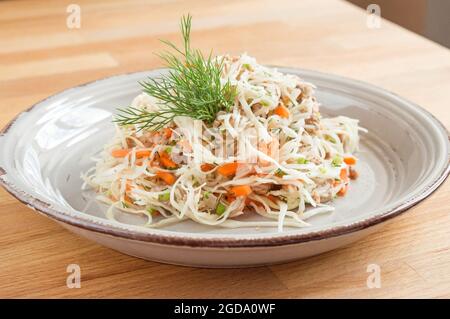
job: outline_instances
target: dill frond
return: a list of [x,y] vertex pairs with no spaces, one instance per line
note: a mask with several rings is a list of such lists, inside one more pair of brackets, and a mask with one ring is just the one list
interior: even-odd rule
[[160,100],[160,110],[152,112],[137,108],[129,107],[120,110],[114,121],[121,125],[138,125],[140,129],[158,130],[170,123],[177,116],[186,116],[209,123],[214,121],[219,110],[229,111],[233,104],[236,93],[234,88],[228,80],[225,84],[221,82],[221,74],[223,67],[223,62],[213,58],[210,53],[206,58],[198,49],[191,49],[190,42],[190,36],[192,16],[182,16],[181,23],[181,30],[183,41],[183,48],[181,49],[171,42],[163,40],[161,41],[175,52],[165,51],[159,55],[168,68],[168,73],[158,78],[150,78],[140,83],[146,93]]

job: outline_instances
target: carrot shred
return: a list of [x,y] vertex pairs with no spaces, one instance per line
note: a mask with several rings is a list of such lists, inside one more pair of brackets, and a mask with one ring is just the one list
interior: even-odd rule
[[169,128],[164,128],[163,131],[164,136],[166,139],[170,139],[170,138],[172,135],[172,130]]
[[115,149],[117,150],[113,150],[111,153],[112,156],[117,158],[124,157],[128,155],[129,151],[128,149]]
[[124,201],[129,204],[133,204],[134,202],[132,198],[126,194],[124,196]]
[[201,165],[201,170],[204,172],[210,171],[215,168],[215,165],[209,163],[205,163]]
[[252,192],[252,190],[250,186],[246,185],[238,185],[240,186],[235,186],[230,189],[230,193],[237,197],[243,196],[245,197],[251,194]]
[[149,157],[151,153],[149,150],[142,150],[140,151],[136,151],[136,158],[140,159],[141,158]]
[[176,179],[175,175],[171,173],[167,172],[157,171],[156,174],[157,177],[163,180],[166,184],[171,185],[172,185],[175,183]]
[[236,199],[236,197],[230,194],[226,195],[226,201],[229,203],[234,202]]
[[160,157],[159,160],[162,165],[167,168],[176,168],[178,167],[176,163],[173,161],[172,160],[166,152],[161,152],[159,153]]
[[274,113],[279,116],[283,118],[288,118],[289,116],[289,111],[286,107],[281,104],[280,103],[277,107],[276,109],[275,107]]
[[344,157],[344,162],[348,165],[355,165],[356,163],[356,158],[352,157]]
[[231,176],[236,174],[238,163],[234,162],[232,163],[228,163],[221,166],[217,169],[217,172],[221,175],[227,177]]
[[337,195],[343,197],[341,196],[345,196],[347,192],[348,188],[348,187],[349,186],[345,185],[338,191]]
[[132,187],[130,183],[128,182],[127,181],[125,189],[127,193],[128,192],[132,190]]
[[347,170],[346,168],[342,168],[340,172],[340,178],[343,182],[347,182],[348,180]]
[[[122,158],[127,156],[132,150],[130,149],[114,149],[116,150],[112,150],[111,155],[116,158]],[[138,159],[150,156],[150,151],[148,150],[137,150],[136,153],[136,158],[138,158]]]
[[137,159],[139,160],[136,160],[135,164],[138,166],[142,166],[143,165],[143,161],[141,159]]

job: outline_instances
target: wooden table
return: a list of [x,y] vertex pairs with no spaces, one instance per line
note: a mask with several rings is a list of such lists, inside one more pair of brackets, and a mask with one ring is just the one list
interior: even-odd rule
[[[49,95],[69,87],[109,75],[159,67],[161,62],[151,53],[162,48],[158,38],[178,39],[178,22],[181,15],[190,11],[194,17],[193,44],[205,50],[212,48],[218,53],[228,52],[236,54],[245,51],[258,58],[261,63],[302,67],[343,75],[372,83],[397,93],[425,107],[450,128],[450,51],[421,37],[386,21],[377,30],[366,27],[366,12],[345,2],[336,0],[210,1],[119,0],[115,1],[1,1],[0,9],[0,126],[5,125],[15,114]],[[423,203],[385,225],[384,229],[351,246],[308,259],[283,265],[248,269],[214,270],[178,267],[149,262],[126,256],[73,235],[52,221],[33,212],[1,189],[0,196],[0,297],[218,297],[290,297],[450,297],[450,184],[448,180],[439,190]],[[67,5],[75,2],[81,7],[81,29],[70,29],[66,27]],[[81,266],[81,289],[66,288],[66,266],[73,263]],[[381,267],[381,289],[367,289],[367,266],[373,262]]]

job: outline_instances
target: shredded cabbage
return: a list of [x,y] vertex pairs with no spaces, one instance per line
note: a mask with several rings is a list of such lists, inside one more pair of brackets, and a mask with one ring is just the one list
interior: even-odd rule
[[[188,117],[177,117],[163,130],[156,132],[140,129],[136,126],[116,126],[115,136],[104,148],[94,167],[82,175],[86,186],[93,188],[98,194],[97,199],[109,205],[107,217],[114,220],[116,211],[147,216],[146,227],[160,227],[186,220],[192,220],[200,224],[225,227],[277,227],[280,232],[285,227],[308,227],[307,219],[315,215],[334,211],[332,206],[324,204],[345,193],[349,180],[346,176],[355,177],[357,172],[351,167],[356,159],[353,154],[358,151],[360,127],[357,120],[342,116],[331,118],[323,118],[319,111],[319,104],[314,95],[314,86],[294,75],[284,74],[275,69],[259,65],[254,58],[244,54],[238,57],[222,56],[224,65],[222,79],[223,83],[230,81],[237,91],[235,103],[230,112],[219,112],[214,122],[208,125]],[[142,93],[133,100],[132,106],[152,111],[162,107],[157,99]],[[269,221],[242,221],[239,216],[254,213],[262,216]],[[247,185],[252,191],[243,195],[238,192]],[[227,166],[235,169],[227,171]]]

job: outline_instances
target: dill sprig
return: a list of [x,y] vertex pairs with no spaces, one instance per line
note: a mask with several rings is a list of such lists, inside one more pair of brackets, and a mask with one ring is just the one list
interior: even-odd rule
[[222,110],[229,111],[234,102],[235,94],[235,89],[229,82],[221,83],[221,74],[223,67],[223,60],[219,61],[210,54],[205,58],[199,49],[191,49],[190,42],[190,33],[192,16],[182,16],[181,23],[181,30],[183,41],[182,50],[170,41],[160,40],[175,52],[165,51],[159,55],[169,69],[167,74],[157,78],[150,78],[140,83],[147,94],[156,98],[160,101],[160,109],[153,112],[131,106],[119,110],[119,114],[113,120],[120,125],[136,125],[141,129],[158,130],[170,123],[177,116],[186,116],[209,123],[214,121],[218,112]]

